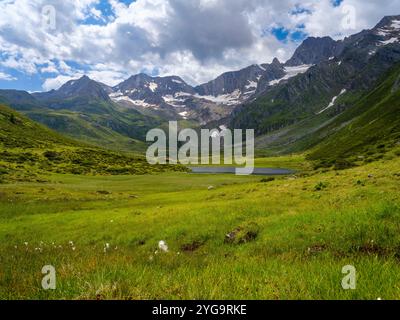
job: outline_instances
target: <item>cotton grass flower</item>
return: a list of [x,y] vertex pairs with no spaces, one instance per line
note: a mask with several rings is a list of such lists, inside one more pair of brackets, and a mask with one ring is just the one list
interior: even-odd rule
[[168,252],[168,246],[165,241],[162,240],[161,242],[160,240],[158,246],[160,250],[164,252]]

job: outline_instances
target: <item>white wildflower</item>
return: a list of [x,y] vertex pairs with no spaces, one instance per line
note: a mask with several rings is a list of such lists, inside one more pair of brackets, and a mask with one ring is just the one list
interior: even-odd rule
[[162,240],[161,242],[160,240],[158,246],[160,250],[164,252],[168,252],[168,247],[165,241]]

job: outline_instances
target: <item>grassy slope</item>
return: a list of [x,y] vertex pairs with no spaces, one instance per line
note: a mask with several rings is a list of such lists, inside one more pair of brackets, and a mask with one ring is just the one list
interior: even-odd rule
[[351,107],[339,114],[335,107],[321,114],[312,116],[307,119],[269,135],[256,138],[256,148],[259,155],[284,154],[311,150],[309,159],[320,161],[323,166],[329,166],[336,162],[344,159],[351,162],[356,162],[361,158],[368,162],[378,159],[395,147],[400,138],[400,66],[397,66],[379,80],[377,86],[371,91],[356,94],[351,92],[339,97],[336,102],[336,106],[351,105]]
[[58,103],[56,108],[52,105],[56,109],[44,109],[41,107],[26,111],[25,112],[30,118],[66,135],[85,142],[116,150],[121,150],[133,152],[143,152],[145,149],[145,145],[142,141],[145,137],[146,132],[151,128],[158,125],[159,121],[155,119],[143,116],[134,110],[125,110],[113,103],[100,100],[82,100],[75,98]]
[[0,105],[0,182],[6,180],[41,180],[40,176],[50,172],[82,174],[139,174],[157,172],[168,170],[182,170],[182,167],[158,166],[149,166],[143,156],[129,156],[95,147],[91,147],[62,136],[57,133],[38,124],[5,106]]
[[[385,77],[384,81],[366,96],[359,100],[355,106],[340,116],[326,128],[320,130],[315,134],[328,137],[317,145],[310,154],[308,158],[321,160],[329,164],[343,158],[355,161],[359,157],[363,157],[367,161],[372,161],[380,158],[389,151],[399,146],[400,138],[400,67],[397,67]],[[332,133],[329,135],[326,134],[327,131]],[[400,155],[398,150],[396,156]]]
[[[134,153],[143,153],[146,147],[143,141],[147,130],[160,124],[159,120],[141,115],[137,111],[124,109],[113,103],[101,100],[81,98],[67,99],[61,102],[41,102],[37,100],[24,91],[8,90],[0,90],[0,104],[10,105],[14,109],[27,115],[29,118],[65,135],[84,142],[115,150],[122,150]],[[52,106],[48,109],[46,106]]]
[[[400,215],[399,176],[400,160],[395,158],[339,172],[331,171],[306,177],[280,179],[263,184],[260,177],[239,177],[227,175],[193,175],[182,173],[171,173],[154,176],[118,177],[87,177],[56,175],[50,177],[51,182],[43,184],[33,183],[0,185],[0,298],[110,298],[152,298],[223,299],[227,298],[264,299],[314,299],[321,298],[356,299],[399,298],[400,267],[398,261],[400,250],[399,221]],[[40,290],[41,268],[48,263],[57,268],[57,290],[51,292]],[[341,289],[342,266],[353,264],[358,269],[357,290],[346,291]],[[238,227],[257,233],[255,240],[242,244],[224,242],[225,235]],[[155,253],[159,240],[166,240],[170,248],[168,253]],[[104,252],[105,243],[111,246]]]
[[68,136],[81,141],[115,150],[123,150],[136,153],[145,151],[145,142],[130,138],[109,128],[93,123],[94,119],[90,119],[81,114],[64,110],[63,111],[48,110],[44,111],[30,111],[25,114],[34,120],[44,124]]

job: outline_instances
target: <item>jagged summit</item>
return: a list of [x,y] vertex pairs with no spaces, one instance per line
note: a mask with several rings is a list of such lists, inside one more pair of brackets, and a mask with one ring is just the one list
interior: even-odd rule
[[394,23],[392,22],[398,21],[399,23],[399,29],[400,27],[400,15],[393,15],[391,16],[386,16],[376,25],[374,29],[379,28],[391,26]]
[[314,37],[310,37],[305,39],[301,45],[297,48],[292,58],[287,61],[285,65],[290,66],[309,65],[316,64],[333,56],[340,54],[342,47],[341,43],[332,39],[331,37],[324,37],[318,38]]
[[274,58],[272,62],[272,65],[280,65],[281,63],[278,58]]

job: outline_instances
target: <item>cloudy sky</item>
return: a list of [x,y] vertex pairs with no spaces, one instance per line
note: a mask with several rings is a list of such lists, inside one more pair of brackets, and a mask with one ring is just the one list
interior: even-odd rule
[[66,81],[86,74],[92,78],[110,85],[114,85],[133,74],[143,72],[153,75],[178,75],[192,85],[208,81],[225,71],[234,70],[256,63],[268,63],[275,57],[286,61],[306,36],[329,36],[339,39],[375,25],[383,16],[400,14],[400,0],[394,0],[174,0],[0,0],[0,88],[13,88],[35,91],[49,90],[58,87]]

